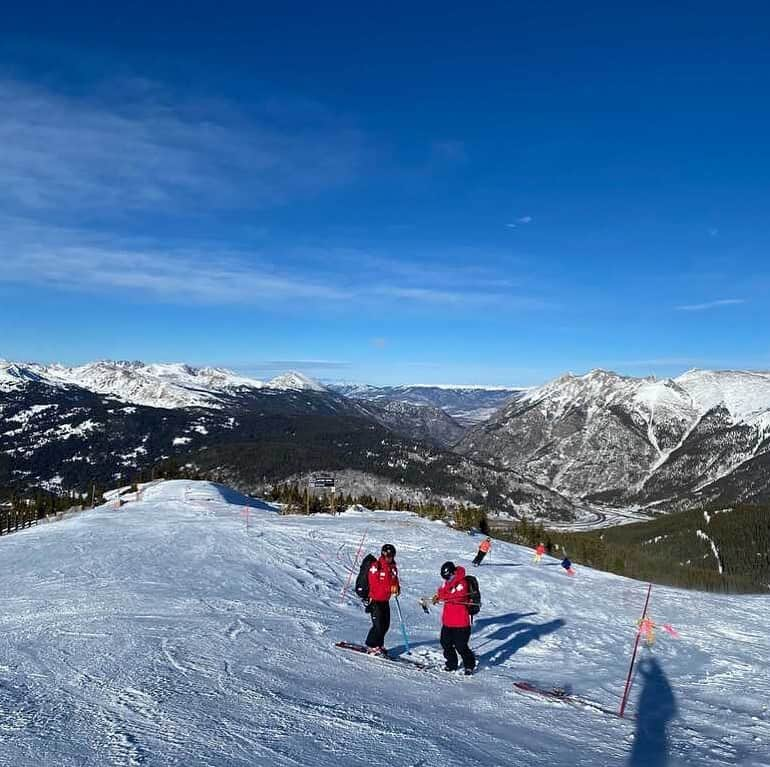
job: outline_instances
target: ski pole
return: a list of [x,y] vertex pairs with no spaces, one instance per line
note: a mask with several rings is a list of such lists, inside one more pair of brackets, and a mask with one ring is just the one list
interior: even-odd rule
[[352,579],[353,573],[354,572],[368,532],[368,527],[364,532],[356,554],[356,556],[349,574],[347,581],[344,586],[341,594],[340,605],[344,602],[345,595]]
[[404,642],[406,652],[410,652],[410,648],[409,644],[408,637],[398,597],[396,595],[395,600],[399,617],[400,625]]

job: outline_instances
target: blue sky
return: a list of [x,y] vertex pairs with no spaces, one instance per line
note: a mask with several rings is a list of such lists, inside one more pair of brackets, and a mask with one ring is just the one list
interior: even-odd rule
[[770,123],[770,13],[760,4],[711,5],[646,3],[634,9],[611,3],[386,4],[234,3],[132,3],[130,10],[78,2],[41,4],[6,12],[0,32],[0,358],[77,363],[103,358],[225,365],[259,377],[292,368],[327,380],[532,385],[560,374],[602,367],[633,375],[674,375],[692,367],[769,369]]

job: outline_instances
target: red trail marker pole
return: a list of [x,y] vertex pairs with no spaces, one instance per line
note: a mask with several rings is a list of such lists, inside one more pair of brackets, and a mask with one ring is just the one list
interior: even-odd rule
[[[641,634],[641,630],[638,630],[636,636],[630,665],[627,677],[618,717],[623,718],[631,685],[632,675]],[[652,584],[648,584],[648,589],[640,623],[645,619],[650,598]]]

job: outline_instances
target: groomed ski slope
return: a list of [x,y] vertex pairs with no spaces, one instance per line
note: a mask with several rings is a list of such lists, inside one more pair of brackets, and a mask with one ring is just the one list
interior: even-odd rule
[[[523,679],[567,688],[612,710],[618,707],[646,585],[579,567],[570,579],[552,558],[534,567],[531,550],[496,542],[490,560],[476,571],[485,601],[471,640],[482,662],[473,678],[415,669],[334,649],[335,640],[363,641],[369,621],[352,595],[340,605],[340,592],[362,534],[367,531],[367,551],[390,541],[397,547],[403,587],[401,602],[415,651],[437,656],[438,610],[425,616],[416,598],[434,593],[439,565],[448,558],[467,565],[479,540],[405,513],[351,511],[339,517],[281,517],[263,505],[209,483],[174,481],[152,485],[120,510],[107,507],[0,539],[0,621],[0,765],[13,767],[138,765],[231,766],[391,765],[397,767],[524,765],[766,765],[770,763],[770,674],[770,597],[717,596],[653,587],[650,614],[657,623],[672,623],[682,636],[678,641],[661,631],[652,650],[643,649],[626,719],[517,693],[512,682]],[[398,654],[403,648],[395,612],[388,644]],[[248,531],[242,511],[245,502],[261,508],[250,508]]]

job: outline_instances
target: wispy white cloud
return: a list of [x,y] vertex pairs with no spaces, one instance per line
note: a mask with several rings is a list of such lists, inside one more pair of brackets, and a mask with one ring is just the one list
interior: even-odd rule
[[305,263],[325,264],[333,261],[336,269],[360,286],[363,293],[393,300],[400,300],[411,306],[421,302],[435,304],[457,305],[500,304],[516,310],[543,309],[547,303],[535,295],[525,295],[538,292],[533,288],[526,289],[521,273],[514,281],[499,267],[468,265],[474,263],[483,264],[491,260],[489,254],[472,249],[461,249],[445,254],[443,260],[437,257],[415,256],[411,259],[387,257],[356,249],[320,249],[312,252],[300,251]]
[[698,304],[682,305],[675,307],[677,311],[686,311],[690,312],[703,311],[728,306],[739,305],[747,303],[745,299],[721,299]]
[[410,301],[428,303],[461,304],[477,304],[492,303],[500,298],[496,295],[484,292],[440,289],[425,287],[412,287],[393,285],[383,285],[374,290],[378,295],[391,298],[403,299]]
[[127,298],[176,303],[217,304],[237,303],[254,304],[281,301],[289,297],[324,300],[350,298],[350,293],[328,281],[284,271],[249,254],[211,248],[166,248],[90,233],[38,226],[32,223],[0,218],[0,282],[51,286],[61,289],[91,292],[101,292],[117,289]]
[[182,103],[156,88],[131,89],[118,82],[110,100],[86,101],[16,81],[0,80],[0,203],[6,208],[31,212],[155,210],[165,213],[192,206],[224,206],[248,209],[281,202],[296,195],[312,193],[352,180],[359,169],[365,147],[361,133],[344,125],[319,107],[292,105],[281,110],[269,104],[257,114],[244,114],[225,102]]
[[295,259],[283,251],[248,251],[204,243],[185,247],[156,240],[122,238],[97,232],[42,225],[34,221],[0,215],[0,282],[45,286],[74,291],[97,293],[117,290],[130,301],[223,305],[227,304],[270,305],[285,304],[286,298],[321,302],[333,299],[338,306],[351,303],[360,306],[373,300],[399,302],[413,310],[421,305],[469,306],[493,304],[515,310],[538,310],[547,306],[540,298],[512,294],[513,283],[491,270],[476,267],[400,262],[330,249],[309,260],[304,250]]
[[507,223],[506,227],[514,229],[521,225],[525,225],[530,223],[533,221],[533,217],[529,215],[526,215],[515,219],[515,223]]
[[[370,280],[380,283],[398,283],[405,286],[417,287],[428,286],[439,288],[502,291],[514,287],[519,284],[496,268],[474,265],[465,265],[469,262],[486,263],[489,254],[470,251],[461,250],[453,253],[453,259],[428,259],[421,257],[417,260],[389,258],[360,251],[335,251],[335,257],[340,264],[344,260]],[[328,253],[324,253],[323,257],[328,260]]]

